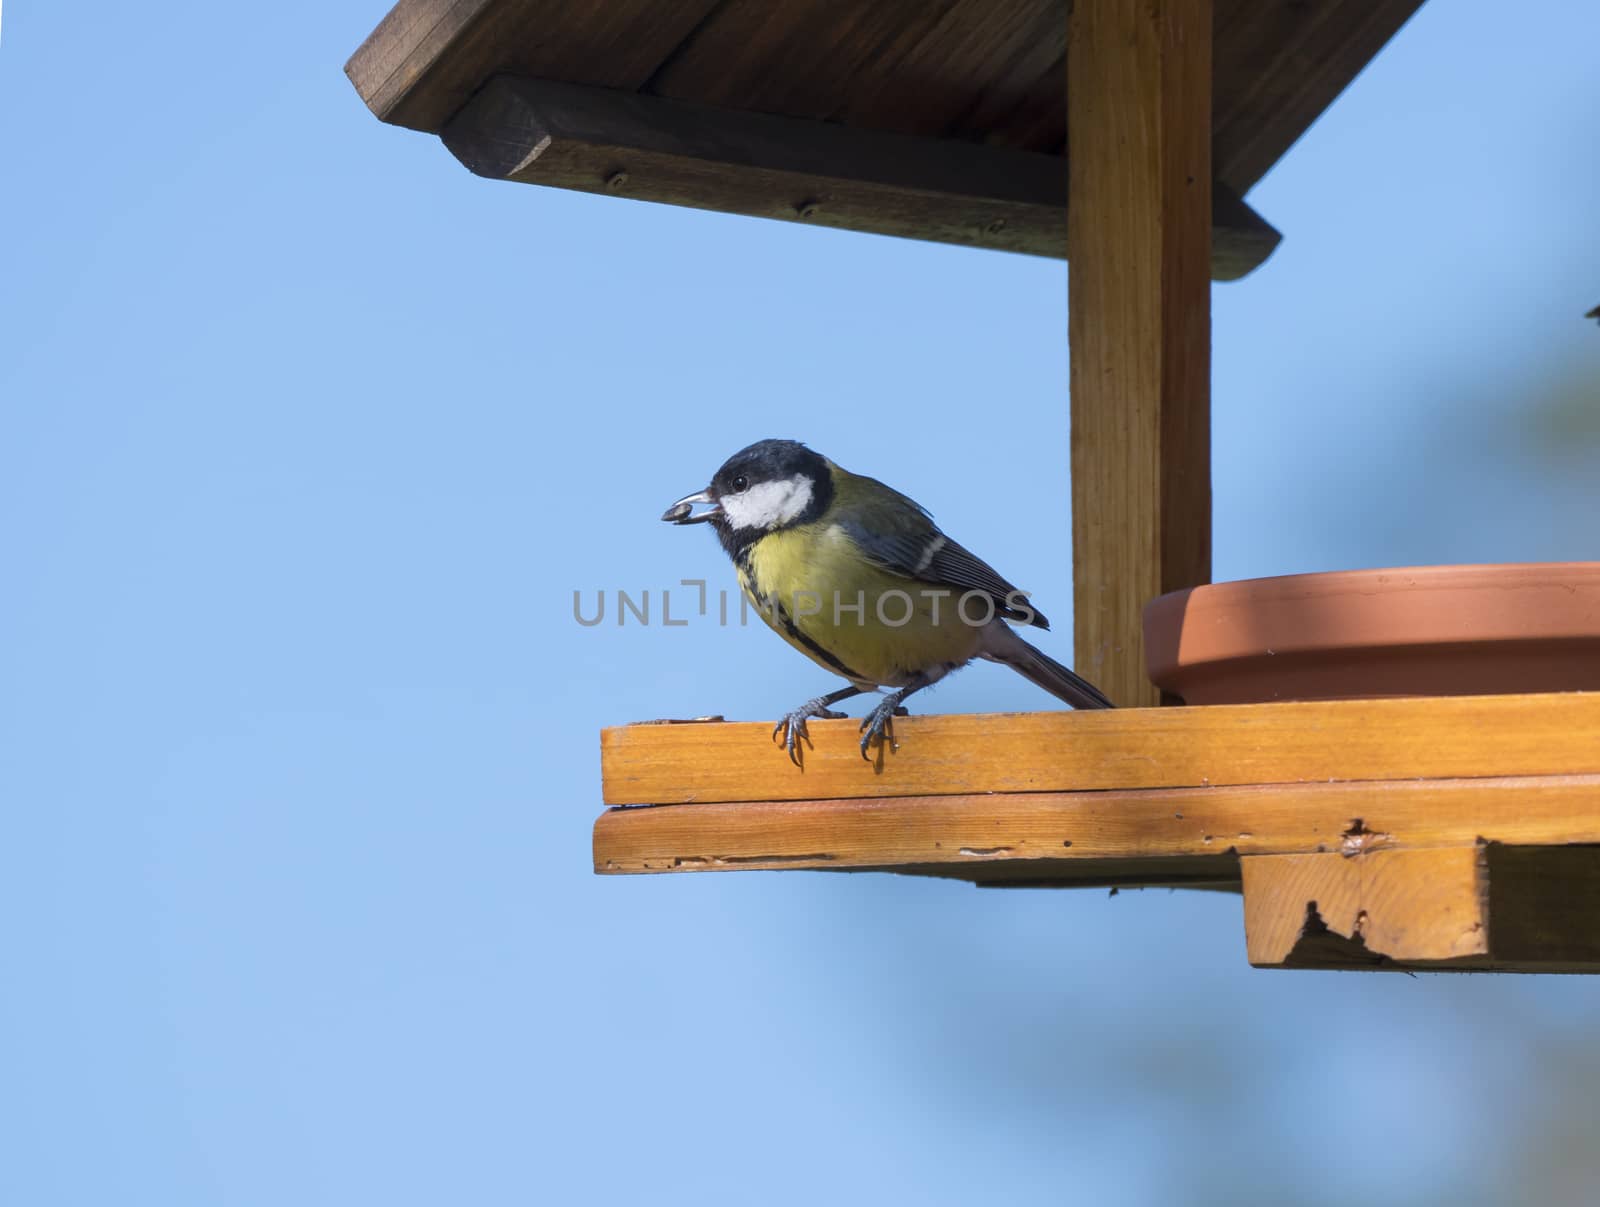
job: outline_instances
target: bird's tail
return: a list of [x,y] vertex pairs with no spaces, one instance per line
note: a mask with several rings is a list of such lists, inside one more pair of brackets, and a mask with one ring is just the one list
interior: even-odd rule
[[1111,700],[1091,683],[1031,645],[1005,623],[995,623],[985,631],[985,649],[981,656],[1010,666],[1036,685],[1077,709],[1106,709],[1115,707]]

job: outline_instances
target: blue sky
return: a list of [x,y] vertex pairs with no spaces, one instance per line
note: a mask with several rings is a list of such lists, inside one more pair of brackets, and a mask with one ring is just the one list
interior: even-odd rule
[[[0,524],[8,575],[0,650],[0,904],[7,962],[0,1037],[0,1199],[33,1205],[819,1201],[1369,1202],[1499,1202],[1536,1167],[1593,1171],[1592,981],[1266,974],[1245,967],[1238,901],[1212,894],[995,892],[888,877],[769,874],[595,879],[588,868],[602,725],[705,711],[768,719],[828,685],[814,667],[760,629],[577,627],[571,592],[732,580],[708,534],[659,525],[660,510],[750,439],[792,435],[919,498],[951,532],[1034,592],[1071,648],[1063,265],[491,183],[469,176],[434,140],[376,123],[340,73],[381,3],[38,5],[12,0],[0,50]],[[1369,565],[1596,557],[1596,427],[1560,423],[1600,381],[1600,333],[1580,316],[1600,300],[1596,93],[1600,9],[1570,0],[1508,22],[1503,5],[1464,0],[1425,9],[1250,198],[1287,238],[1263,271],[1215,292],[1216,575],[1224,578]],[[1051,706],[1021,678],[985,665],[942,683],[924,708],[967,711]]]

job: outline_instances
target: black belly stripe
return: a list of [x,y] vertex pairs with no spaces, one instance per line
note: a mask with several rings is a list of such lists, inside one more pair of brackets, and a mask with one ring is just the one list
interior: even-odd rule
[[856,682],[876,682],[871,679],[854,672],[831,653],[799,629],[779,603],[776,608],[776,614],[783,626],[786,633],[830,667],[843,676]]
[[739,559],[740,567],[745,571],[752,594],[756,597],[759,606],[770,611],[780,623],[785,633],[826,665],[844,677],[855,682],[875,683],[877,681],[853,671],[829,651],[799,629],[779,600],[771,598],[762,592],[751,567],[747,553]]

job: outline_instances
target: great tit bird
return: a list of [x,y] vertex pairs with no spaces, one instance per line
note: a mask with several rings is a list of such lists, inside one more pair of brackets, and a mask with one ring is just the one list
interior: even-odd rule
[[1021,638],[1007,622],[1048,629],[1048,622],[1009,581],[940,531],[922,506],[877,480],[848,472],[797,441],[770,439],[753,444],[730,457],[713,476],[710,486],[673,504],[661,518],[674,524],[710,523],[737,570],[741,587],[767,624],[799,650],[848,681],[847,686],[808,701],[784,716],[773,732],[797,765],[809,717],[842,717],[830,707],[863,692],[894,688],[863,720],[860,748],[864,759],[874,742],[893,741],[892,720],[909,696],[977,658],[1004,663],[1076,709],[1114,707],[1104,693]]

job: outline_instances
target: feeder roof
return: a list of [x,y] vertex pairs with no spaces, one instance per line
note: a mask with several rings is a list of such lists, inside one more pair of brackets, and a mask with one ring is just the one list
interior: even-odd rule
[[[439,134],[457,158],[479,175],[735,213],[1050,256],[1066,256],[1068,0],[540,0],[400,0],[347,64],[347,73],[370,108],[384,121]],[[1241,199],[1416,10],[1422,0],[1214,0],[1211,276],[1226,280],[1244,276],[1269,256],[1281,237]]]
[[[822,121],[937,140],[958,140],[1061,156],[1068,138],[1064,92],[1068,3],[1064,0],[586,0],[400,0],[347,64],[348,75],[373,112],[387,122],[435,133],[496,73],[615,89],[740,111]],[[1216,179],[1242,197],[1294,143],[1420,5],[1421,0],[1215,0],[1213,155]]]

